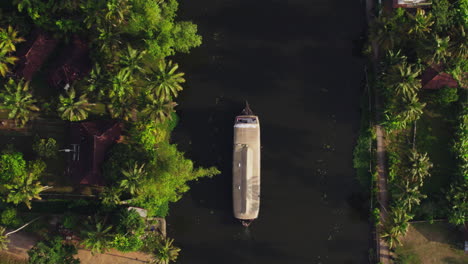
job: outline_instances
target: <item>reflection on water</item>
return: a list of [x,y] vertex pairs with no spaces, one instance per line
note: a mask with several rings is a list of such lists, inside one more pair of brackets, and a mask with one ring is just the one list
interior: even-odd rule
[[[248,263],[260,264],[313,263],[367,263],[369,228],[366,215],[367,201],[360,193],[352,166],[352,152],[359,124],[359,97],[363,76],[363,59],[356,56],[356,46],[364,27],[363,7],[360,1],[318,0],[260,0],[256,1],[202,0],[198,1],[181,1],[181,17],[198,23],[205,44],[187,56],[176,58],[187,75],[186,88],[180,98],[178,112],[181,118],[173,139],[197,165],[208,166],[215,165],[222,171],[222,175],[194,183],[190,192],[180,201],[172,206],[168,219],[169,235],[174,237],[182,252],[179,263],[189,264]],[[231,175],[233,125],[234,118],[243,108],[245,99],[249,101],[251,108],[262,120],[262,183],[260,216],[247,230],[232,216]]]

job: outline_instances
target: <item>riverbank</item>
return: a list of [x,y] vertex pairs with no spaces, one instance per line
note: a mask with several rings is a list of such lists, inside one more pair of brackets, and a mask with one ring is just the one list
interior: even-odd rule
[[[411,219],[432,221],[437,218],[446,218],[454,225],[463,225],[466,214],[466,195],[468,191],[466,181],[466,150],[460,150],[460,144],[466,140],[466,130],[459,120],[466,120],[463,109],[466,101],[466,91],[458,88],[467,86],[462,73],[467,71],[462,61],[467,55],[465,49],[451,50],[456,56],[447,57],[448,50],[441,51],[435,42],[430,46],[431,41],[445,35],[445,41],[451,40],[463,46],[463,41],[453,36],[449,36],[445,28],[452,27],[452,34],[456,35],[458,28],[453,25],[460,22],[457,17],[463,17],[464,11],[453,12],[450,24],[439,19],[448,15],[444,9],[448,3],[441,0],[433,3],[433,9],[424,10],[420,9],[392,9],[388,1],[384,1],[380,11],[373,17],[373,1],[367,1],[367,16],[370,30],[368,52],[372,71],[370,85],[374,100],[375,122],[374,129],[376,145],[375,156],[369,157],[376,160],[375,179],[370,175],[368,180],[378,188],[371,190],[371,197],[377,198],[379,210],[373,210],[376,233],[377,262],[388,263],[401,260],[398,252],[393,255],[394,250],[406,236]],[[436,74],[445,74],[451,81],[438,86],[428,85],[428,74],[436,65],[440,65]],[[458,10],[463,10],[467,7],[461,3]],[[422,43],[426,43],[425,49],[420,48]],[[362,168],[363,161],[356,163]],[[413,32],[422,29],[418,34]],[[423,25],[417,24],[424,20]]]

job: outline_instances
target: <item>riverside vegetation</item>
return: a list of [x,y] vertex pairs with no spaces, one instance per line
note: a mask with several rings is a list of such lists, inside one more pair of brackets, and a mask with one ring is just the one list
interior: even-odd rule
[[[154,255],[154,263],[168,263],[175,260],[180,250],[173,245],[173,240],[147,230],[148,224],[136,212],[125,210],[128,205],[145,208],[151,217],[164,217],[168,214],[170,202],[176,202],[189,189],[188,182],[204,177],[212,177],[220,172],[215,168],[198,168],[178,150],[176,145],[170,143],[170,135],[177,123],[176,106],[175,100],[183,88],[184,73],[180,72],[178,64],[167,58],[179,52],[187,53],[193,48],[201,45],[201,36],[197,35],[197,26],[189,21],[176,20],[177,0],[155,1],[141,0],[13,0],[0,3],[0,110],[20,128],[25,127],[34,119],[41,118],[52,120],[62,119],[67,122],[103,119],[117,119],[124,123],[124,140],[113,146],[102,169],[107,185],[92,187],[93,196],[82,199],[47,199],[40,194],[47,188],[62,193],[73,190],[73,186],[60,186],[59,181],[49,180],[62,176],[64,167],[59,166],[58,147],[65,143],[59,138],[35,138],[32,148],[20,151],[17,145],[4,145],[0,157],[1,229],[0,244],[4,249],[9,239],[4,227],[16,228],[33,219],[26,229],[40,234],[44,239],[29,251],[30,263],[79,263],[79,259],[72,257],[76,252],[75,245],[63,242],[63,237],[47,228],[47,216],[52,213],[61,214],[60,221],[63,227],[76,233],[81,237],[81,245],[95,253],[101,253],[112,247],[124,252],[141,250]],[[18,59],[15,55],[17,46],[26,41],[35,29],[47,32],[56,39],[68,43],[75,35],[84,40],[90,48],[92,70],[87,76],[70,84],[70,89],[50,92],[40,71],[30,83],[20,78],[13,71]],[[39,203],[33,201],[41,198],[46,201]],[[43,216],[36,221],[35,216]]]
[[[383,227],[383,235],[392,249],[400,244],[400,238],[406,234],[411,220],[426,220],[430,222],[436,219],[446,219],[452,224],[461,228],[468,219],[468,147],[467,90],[468,82],[466,74],[468,70],[468,1],[434,0],[430,9],[404,9],[400,8],[389,11],[380,10],[378,16],[369,29],[369,39],[377,43],[380,52],[378,70],[370,74],[369,83],[380,98],[383,118],[381,125],[385,128],[388,162],[388,183],[390,196],[389,219],[384,223],[379,223],[379,211],[375,201],[372,205],[375,224]],[[360,181],[369,189],[374,201],[376,196],[375,156],[375,135],[368,123],[370,116],[364,113],[364,120],[358,142],[354,152],[354,164]],[[450,74],[459,83],[457,88],[443,87],[438,90],[430,90],[422,89],[421,78],[423,73],[432,67],[441,68],[443,72]],[[374,52],[370,44],[364,51],[369,55]],[[368,104],[364,103],[366,113]]]

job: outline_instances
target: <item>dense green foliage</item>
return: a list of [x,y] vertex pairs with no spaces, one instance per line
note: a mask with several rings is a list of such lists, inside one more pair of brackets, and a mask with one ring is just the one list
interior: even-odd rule
[[35,112],[40,110],[36,105],[36,100],[34,99],[30,90],[29,82],[24,82],[23,80],[17,81],[9,79],[3,87],[4,89],[0,90],[0,109],[5,109],[9,111],[8,117],[14,120],[20,126],[24,126],[29,120],[32,112]]
[[15,208],[9,207],[2,211],[1,215],[0,216],[0,224],[8,227],[13,228],[18,226],[20,222],[20,220],[17,215],[17,211]]
[[[467,87],[467,81],[463,74],[468,71],[467,27],[468,1],[464,0],[459,1],[437,0],[433,2],[433,8],[424,10],[396,9],[392,11],[383,11],[371,26],[370,33],[370,40],[377,44],[380,52],[381,65],[379,65],[375,84],[382,99],[383,125],[387,131],[389,174],[388,179],[391,203],[387,222],[383,224],[383,236],[392,248],[399,243],[399,237],[405,234],[408,228],[408,223],[415,215],[415,211],[434,211],[436,206],[441,206],[432,200],[424,204],[424,208],[418,208],[421,202],[429,195],[423,191],[423,187],[433,165],[427,153],[422,153],[421,148],[416,141],[418,122],[427,111],[427,105],[431,105],[431,111],[435,111],[434,106],[446,109],[451,105],[460,100],[457,89],[449,88],[429,92],[422,90],[421,75],[431,67],[452,75],[460,87]],[[446,196],[452,205],[450,221],[460,223],[466,214],[466,190],[462,181],[456,180]]]
[[77,252],[76,248],[72,245],[64,244],[60,237],[55,237],[49,240],[38,242],[33,248],[28,251],[29,259],[29,263],[34,264],[55,264],[59,263],[64,264],[79,264],[80,260],[73,257]]
[[16,205],[23,202],[29,209],[31,206],[31,199],[40,199],[39,193],[43,190],[43,187],[38,180],[45,169],[45,163],[39,160],[30,161],[26,162],[23,158],[22,154],[11,149],[5,149],[0,156],[0,193],[2,193],[2,200]]
[[57,156],[58,150],[57,142],[54,138],[42,139],[37,137],[32,147],[32,148],[40,158],[53,158]]
[[[452,224],[461,225],[468,221],[468,106],[466,102],[460,103],[459,123],[454,145],[454,151],[458,159],[458,167],[457,176],[446,196],[451,207],[449,215],[449,220]],[[466,96],[465,92],[464,96]]]

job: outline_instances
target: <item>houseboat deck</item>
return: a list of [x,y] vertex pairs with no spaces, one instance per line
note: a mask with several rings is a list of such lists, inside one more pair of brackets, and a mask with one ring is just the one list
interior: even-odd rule
[[260,204],[260,125],[258,117],[253,115],[236,116],[236,121],[234,127],[233,165],[233,205],[234,215],[237,219],[244,220],[253,220],[258,217]]

